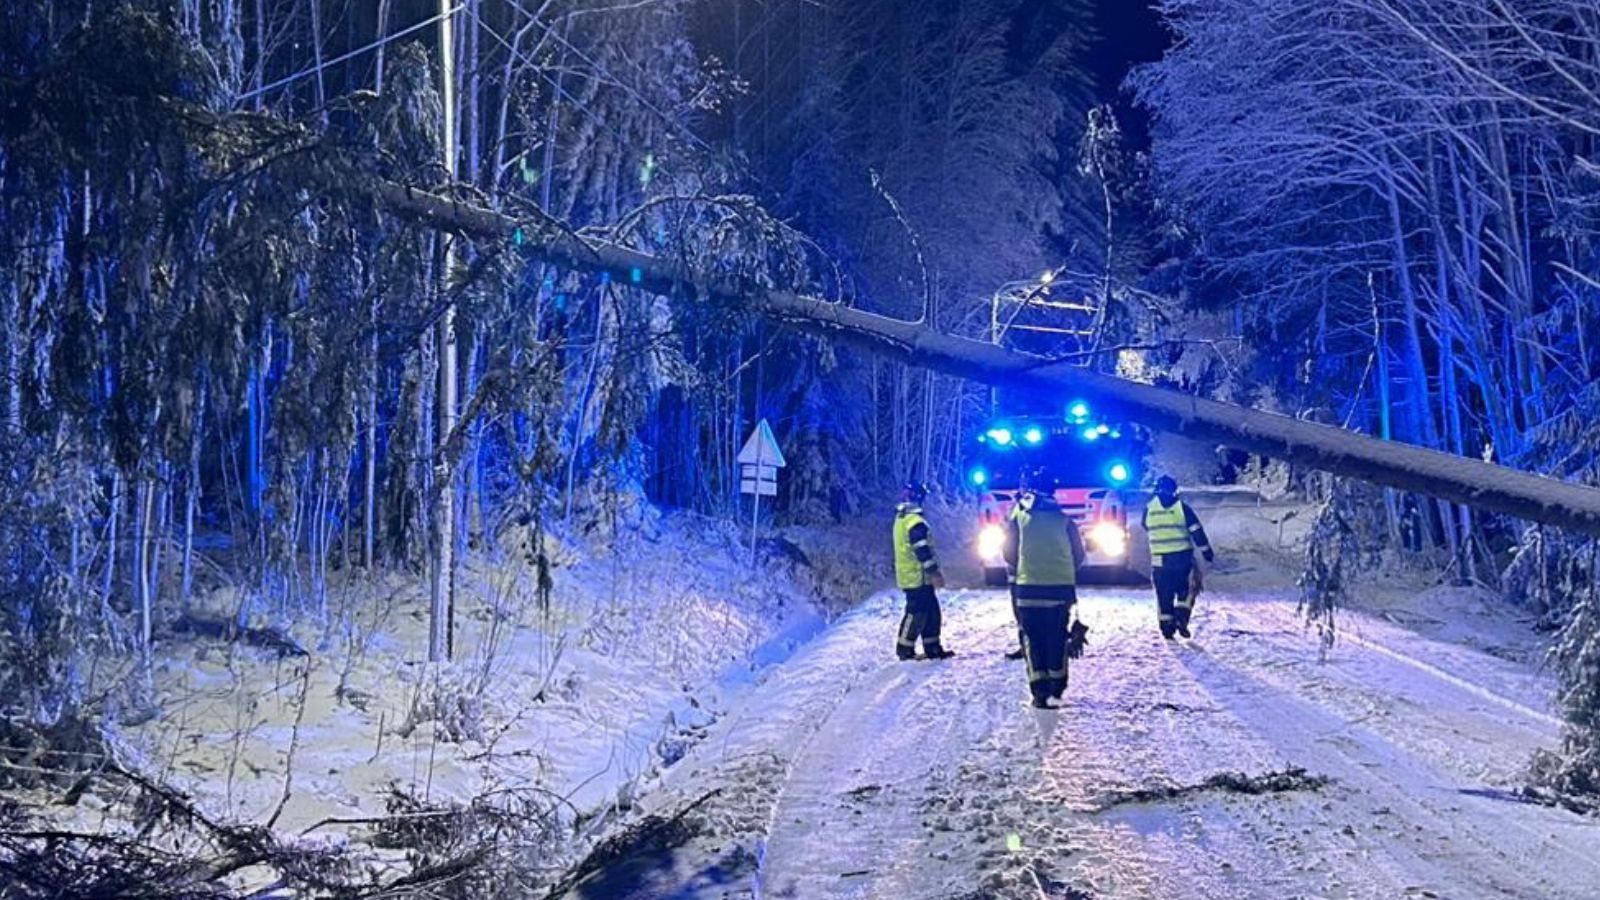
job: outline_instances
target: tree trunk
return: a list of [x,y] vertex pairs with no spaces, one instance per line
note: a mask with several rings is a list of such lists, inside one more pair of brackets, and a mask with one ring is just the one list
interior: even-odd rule
[[921,324],[890,319],[822,299],[781,291],[761,291],[724,283],[693,281],[669,263],[623,247],[579,239],[549,223],[521,222],[508,216],[399,185],[379,184],[374,188],[381,203],[397,214],[479,238],[505,242],[517,227],[524,228],[524,250],[548,262],[584,271],[639,272],[639,287],[666,295],[694,295],[738,307],[814,334],[848,341],[879,353],[961,377],[1077,396],[1121,409],[1145,425],[1385,486],[1409,490],[1491,511],[1600,536],[1600,489],[1555,480],[1473,459],[1395,442],[1385,442],[1334,427],[1195,397],[1094,372],[1065,363],[936,332]]
[[385,73],[386,46],[384,42],[387,36],[392,4],[393,0],[378,0],[376,31],[376,38],[377,42],[375,66],[375,92],[381,94],[383,90]]
[[181,609],[186,612],[192,596],[193,580],[193,557],[195,522],[198,511],[202,477],[201,468],[201,456],[203,444],[205,407],[208,399],[206,387],[202,386],[194,410],[186,484],[184,494],[184,532],[182,552],[181,592],[180,597]]
[[5,394],[6,398],[5,417],[7,431],[13,436],[20,436],[22,432],[22,350],[24,338],[21,293],[19,286],[14,280],[7,294],[8,298],[5,320]]
[[[375,563],[375,537],[377,529],[377,442],[378,392],[382,369],[378,343],[378,329],[374,327],[368,350],[372,369],[364,406],[365,426],[363,430],[364,452],[363,457],[363,527],[362,566],[369,571]],[[377,326],[378,302],[374,297],[373,304],[373,325]]]
[[150,647],[153,629],[152,617],[153,611],[152,586],[150,582],[150,534],[152,522],[154,489],[151,480],[142,477],[137,480],[135,492],[134,513],[133,573],[139,616],[139,637],[138,644],[141,655],[147,666],[150,660]]
[[1437,432],[1434,424],[1429,379],[1422,349],[1417,291],[1413,280],[1399,201],[1395,187],[1391,183],[1386,193],[1390,214],[1396,277],[1402,302],[1405,333],[1405,368],[1412,384],[1407,399],[1410,439],[1428,447],[1438,447]]
[[326,121],[326,89],[324,71],[323,37],[322,33],[320,8],[322,0],[308,0],[315,79],[314,105],[320,120]]
[[[1391,385],[1391,375],[1387,339],[1381,307],[1375,287],[1375,277],[1369,272],[1367,277],[1373,325],[1373,368],[1377,386],[1379,430],[1378,436],[1384,441],[1393,440]],[[1397,499],[1393,490],[1386,489],[1383,493],[1387,528],[1392,543],[1398,544],[1400,537],[1400,520]]]
[[[452,467],[441,451],[432,496],[434,503],[432,527],[435,537],[430,612],[429,662],[443,661],[451,656],[453,632],[451,614],[453,603],[455,491]],[[453,306],[448,306],[442,311],[437,329],[438,381],[437,397],[438,418],[436,431],[438,449],[454,430],[456,422],[457,348]],[[445,169],[453,179],[456,173],[457,157],[453,24],[452,0],[440,0],[440,57],[442,64]],[[445,292],[449,291],[455,267],[456,248],[454,238],[442,235],[444,252],[439,280]]]
[[122,475],[119,469],[113,475],[104,541],[106,551],[101,590],[101,607],[102,615],[109,623],[114,616],[112,603],[116,585],[117,550],[120,542],[121,510],[124,504]]

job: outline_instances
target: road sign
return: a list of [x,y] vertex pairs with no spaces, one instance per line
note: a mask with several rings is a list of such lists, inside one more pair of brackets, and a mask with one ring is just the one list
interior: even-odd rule
[[741,469],[740,493],[752,495],[752,563],[755,558],[756,533],[759,521],[759,506],[761,496],[777,496],[777,471],[787,465],[767,420],[761,419],[753,430],[737,457]]
[[763,418],[753,430],[737,457],[737,462],[743,465],[763,465],[781,468],[786,467],[786,462],[767,421]]
[[767,481],[742,478],[740,484],[741,493],[762,496],[777,496],[777,484],[775,480]]
[[786,462],[767,421],[763,418],[753,430],[737,457],[741,469],[740,492],[757,496],[776,496],[778,469],[786,466]]

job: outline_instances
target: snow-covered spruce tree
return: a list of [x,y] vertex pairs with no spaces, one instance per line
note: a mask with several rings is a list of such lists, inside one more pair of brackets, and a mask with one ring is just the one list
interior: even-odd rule
[[[1584,795],[1592,802],[1600,798],[1600,542],[1536,526],[1527,528],[1503,579],[1509,596],[1540,614],[1542,626],[1558,630],[1550,657],[1561,677],[1561,701],[1567,726],[1560,753],[1542,753],[1535,758],[1534,775],[1542,784],[1564,795]],[[1532,433],[1533,447],[1555,476],[1590,484],[1600,484],[1600,380],[1576,387],[1559,415]],[[1586,288],[1573,292],[1573,301],[1594,295]],[[1600,359],[1591,353],[1587,361],[1591,372]]]
[[1348,603],[1360,577],[1377,566],[1387,543],[1385,522],[1382,516],[1382,490],[1362,483],[1332,476],[1318,479],[1325,495],[1306,545],[1304,570],[1298,581],[1301,591],[1299,610],[1317,630],[1323,649],[1331,648],[1336,639],[1337,610]]

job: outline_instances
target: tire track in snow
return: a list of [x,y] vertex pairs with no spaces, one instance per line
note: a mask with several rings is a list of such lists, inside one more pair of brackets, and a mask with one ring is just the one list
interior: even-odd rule
[[[1180,657],[1185,667],[1258,734],[1267,735],[1286,757],[1339,782],[1329,801],[1307,800],[1294,817],[1327,826],[1323,841],[1299,841],[1311,870],[1325,872],[1330,881],[1359,896],[1405,896],[1429,889],[1440,896],[1574,898],[1600,896],[1600,869],[1593,852],[1600,829],[1557,810],[1500,801],[1469,792],[1481,785],[1473,779],[1493,770],[1514,778],[1530,751],[1528,726],[1507,722],[1468,702],[1489,693],[1476,685],[1368,641],[1353,642],[1368,652],[1342,665],[1322,664],[1290,630],[1224,636]],[[1280,615],[1250,616],[1252,603],[1220,603],[1218,622],[1280,619]],[[1497,757],[1477,766],[1468,757],[1474,751]]]
[[1438,667],[1351,632],[1346,631],[1338,633],[1338,638],[1402,663],[1449,684],[1463,691],[1551,727],[1559,729],[1565,724],[1558,717],[1534,709],[1456,676]]
[[[1145,592],[1085,591],[1084,615],[1092,630],[1088,657],[1075,664],[1065,712],[1040,714],[1024,707],[1021,664],[998,659],[1015,635],[1003,592],[951,592],[946,629],[961,656],[945,663],[898,663],[890,655],[898,602],[883,595],[846,617],[748,694],[669,778],[662,809],[722,786],[729,806],[759,811],[759,823],[742,814],[705,852],[766,837],[767,851],[759,888],[709,879],[687,851],[675,860],[699,887],[634,896],[715,897],[1040,897],[1085,891],[1096,897],[1327,897],[1481,896],[1574,898],[1600,896],[1600,864],[1592,859],[1600,828],[1571,814],[1462,793],[1513,776],[1530,749],[1554,736],[1548,721],[1506,711],[1474,690],[1473,673],[1507,674],[1512,664],[1460,648],[1448,678],[1357,643],[1330,664],[1317,663],[1317,648],[1294,624],[1292,600],[1250,600],[1211,592],[1198,613],[1195,646],[1174,648],[1155,636],[1154,605]],[[1225,770],[1259,774],[1293,765],[1337,779],[1323,792],[1244,796],[1212,791],[1106,809],[1109,799],[1145,787],[1194,784]],[[772,763],[741,769],[740,761],[757,757]]]
[[[983,625],[967,621],[964,627],[946,629],[946,644],[960,649],[957,659],[937,662],[899,662],[887,657],[878,672],[845,696],[817,727],[791,765],[774,811],[761,881],[763,897],[933,897],[942,894],[940,867],[925,855],[926,827],[918,810],[936,793],[971,745],[991,731],[991,719],[1004,708],[984,694],[1003,642],[1014,630],[985,616]],[[950,613],[974,606],[974,595],[955,591],[945,602]],[[883,622],[884,634],[892,634],[893,622]]]

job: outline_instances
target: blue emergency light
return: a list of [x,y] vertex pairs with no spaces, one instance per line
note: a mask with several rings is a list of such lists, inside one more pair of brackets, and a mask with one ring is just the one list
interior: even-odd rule
[[1088,417],[1089,412],[1089,408],[1085,401],[1075,401],[1068,407],[1068,415],[1075,420],[1082,420]]
[[969,477],[972,483],[976,486],[984,486],[988,480],[988,472],[981,466],[973,468],[970,472]]
[[1090,441],[1095,441],[1100,437],[1100,433],[1097,428],[1091,426],[1084,429],[1081,433],[1083,439]]
[[995,443],[1001,446],[1008,446],[1012,443],[1013,435],[1009,428],[1001,427],[997,427],[990,429],[987,433],[987,437]]
[[1036,427],[1030,427],[1024,434],[1024,439],[1030,444],[1038,444],[1042,441],[1044,436],[1042,431]]
[[1107,473],[1111,481],[1116,484],[1121,484],[1127,482],[1130,476],[1130,470],[1127,464],[1120,461],[1111,464],[1108,468]]

